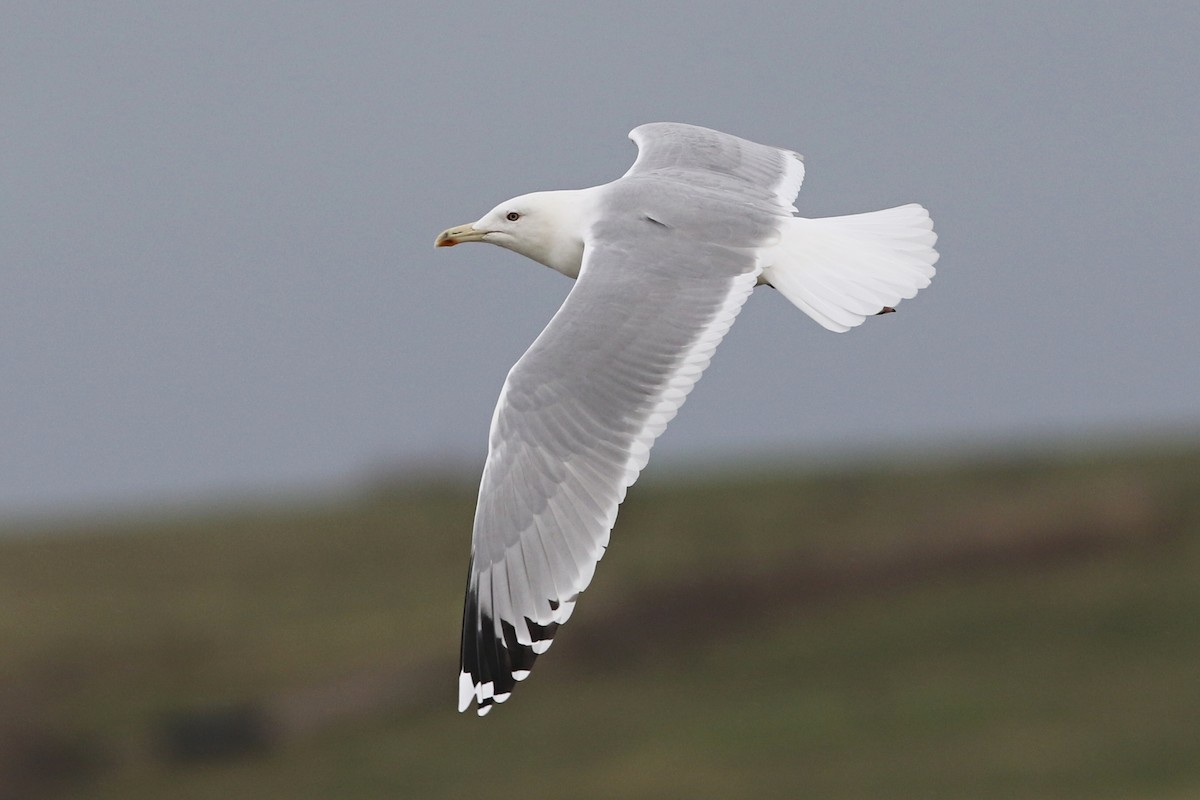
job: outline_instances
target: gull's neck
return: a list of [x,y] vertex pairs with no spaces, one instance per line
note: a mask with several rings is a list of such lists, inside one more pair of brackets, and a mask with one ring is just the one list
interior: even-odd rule
[[536,222],[536,227],[518,241],[512,249],[573,279],[578,277],[582,262],[585,240],[589,232],[595,200],[593,188],[586,189],[539,192],[527,197],[536,210],[527,220],[532,223]]

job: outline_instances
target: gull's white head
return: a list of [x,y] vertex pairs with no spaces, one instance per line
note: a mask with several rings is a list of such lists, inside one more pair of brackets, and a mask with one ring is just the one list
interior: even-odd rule
[[578,276],[582,259],[586,226],[584,219],[586,214],[587,190],[564,190],[526,194],[501,203],[475,222],[447,229],[436,238],[435,246],[444,247],[466,242],[485,242],[495,244],[523,255],[573,278]]

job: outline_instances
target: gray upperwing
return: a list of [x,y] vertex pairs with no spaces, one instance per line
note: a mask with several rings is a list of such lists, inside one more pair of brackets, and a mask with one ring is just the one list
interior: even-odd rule
[[[494,415],[476,515],[463,630],[460,711],[476,699],[481,714],[505,699],[570,615],[578,594],[588,585],[607,544],[619,504],[645,464],[651,444],[679,408],[752,289],[759,271],[754,244],[773,236],[776,217],[753,214],[720,243],[702,240],[629,211],[629,199],[616,187],[612,207],[597,225],[587,246],[581,275],[560,310],[508,375]],[[664,215],[671,210],[673,189],[665,186],[656,201],[641,187],[638,195]],[[731,210],[711,209],[719,216]]]
[[798,153],[757,143],[711,129],[679,123],[648,123],[633,129],[628,136],[638,145],[638,156],[626,176],[642,174],[684,171],[692,174],[691,180],[705,180],[705,174],[730,177],[741,185],[741,191],[763,200],[769,200],[789,211],[804,177],[802,157]]

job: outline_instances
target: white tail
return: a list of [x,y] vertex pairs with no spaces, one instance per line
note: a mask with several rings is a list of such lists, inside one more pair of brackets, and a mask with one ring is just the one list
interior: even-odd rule
[[932,248],[937,239],[927,210],[916,203],[869,213],[816,219],[792,218],[784,223],[781,240],[767,255],[761,281],[778,289],[787,299],[827,329],[842,333],[862,323],[865,318],[896,306],[901,299],[911,298],[930,283],[939,254]]

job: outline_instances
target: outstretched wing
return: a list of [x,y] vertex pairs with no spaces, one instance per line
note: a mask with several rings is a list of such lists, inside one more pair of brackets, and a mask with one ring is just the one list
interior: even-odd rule
[[508,375],[492,420],[488,456],[480,486],[464,614],[458,708],[465,711],[475,700],[480,715],[509,696],[572,613],[579,593],[587,587],[609,539],[619,504],[647,461],[651,445],[679,409],[758,280],[762,249],[776,242],[803,174],[798,156],[691,126],[649,124],[631,133],[641,152],[627,176],[598,190],[597,217],[587,238],[580,276],[560,310]]

